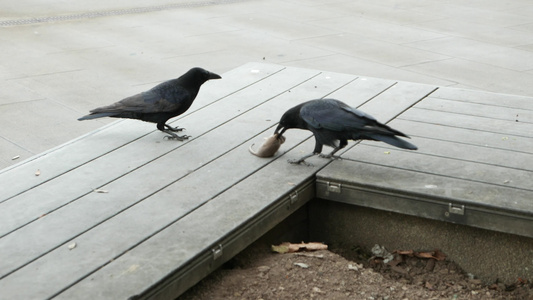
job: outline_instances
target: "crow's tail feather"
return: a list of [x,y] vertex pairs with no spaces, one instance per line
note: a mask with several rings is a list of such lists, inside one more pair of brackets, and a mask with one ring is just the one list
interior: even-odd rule
[[367,134],[368,138],[375,140],[381,141],[391,145],[394,146],[404,149],[412,150],[416,150],[419,148],[413,144],[395,136],[390,135],[372,134]]
[[106,112],[108,113],[102,113],[90,114],[82,117],[78,119],[79,121],[92,119],[104,117],[108,117],[116,115],[116,113]]

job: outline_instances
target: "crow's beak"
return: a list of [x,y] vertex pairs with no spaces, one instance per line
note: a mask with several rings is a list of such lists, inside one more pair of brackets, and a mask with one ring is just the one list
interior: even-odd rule
[[279,124],[276,129],[274,133],[274,134],[277,135],[278,140],[279,139],[281,138],[283,133],[285,132],[286,128],[285,128],[280,124]]
[[211,72],[209,72],[209,77],[207,77],[211,80],[214,79],[219,79],[223,78],[219,75]]

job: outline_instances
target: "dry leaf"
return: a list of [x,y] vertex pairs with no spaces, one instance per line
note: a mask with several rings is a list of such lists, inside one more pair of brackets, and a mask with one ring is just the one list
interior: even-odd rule
[[446,255],[442,252],[440,250],[436,249],[436,250],[429,252],[418,252],[411,250],[397,250],[392,253],[394,253],[402,255],[413,256],[420,258],[424,258],[433,259],[441,261],[446,259]]
[[433,258],[433,253],[431,252],[415,252],[415,256],[419,257],[420,258]]
[[35,172],[35,176],[39,176],[41,173],[39,169]]
[[272,251],[280,253],[288,253],[302,251],[310,251],[323,250],[327,250],[328,246],[322,243],[313,242],[309,243],[292,244],[292,243],[285,242],[277,246],[272,245]]
[[415,253],[414,252],[413,250],[397,250],[392,253],[396,253],[402,255],[407,255],[411,256]]
[[279,246],[272,245],[272,250],[273,252],[284,253],[288,253],[289,251],[288,243],[283,243],[285,244],[277,245]]

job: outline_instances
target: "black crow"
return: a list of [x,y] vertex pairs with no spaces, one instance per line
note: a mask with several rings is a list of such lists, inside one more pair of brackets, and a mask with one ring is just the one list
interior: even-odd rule
[[222,77],[201,68],[192,68],[188,72],[176,79],[169,80],[158,85],[149,90],[126,98],[111,105],[97,108],[90,111],[90,114],[80,118],[78,120],[85,120],[103,117],[125,118],[142,120],[148,122],[157,123],[157,129],[168,134],[167,138],[179,140],[183,140],[189,137],[185,135],[179,136],[174,133],[183,130],[183,128],[171,127],[165,123],[171,118],[180,115],[188,110],[197,95],[202,84],[211,79],[219,79]]
[[289,163],[298,164],[304,162],[305,159],[322,152],[323,144],[334,148],[330,154],[326,155],[319,155],[322,157],[331,158],[338,151],[346,146],[348,140],[372,140],[381,141],[400,148],[412,150],[417,150],[416,146],[404,140],[397,137],[398,136],[409,137],[401,132],[393,129],[388,126],[381,123],[371,116],[340,101],[335,99],[319,99],[305,102],[290,109],[284,113],[274,133],[280,138],[287,129],[295,128],[309,130],[312,132],[315,138],[315,147],[312,153],[297,160],[290,160]]

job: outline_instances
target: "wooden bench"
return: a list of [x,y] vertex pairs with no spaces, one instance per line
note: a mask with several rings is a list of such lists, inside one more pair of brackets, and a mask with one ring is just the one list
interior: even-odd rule
[[[417,84],[259,63],[249,63],[222,75],[224,79],[205,83],[190,110],[172,123],[186,129],[191,138],[184,142],[168,141],[150,124],[129,120],[118,121],[0,172],[0,299],[146,299],[172,299],[207,275],[317,195],[323,198],[407,213],[532,236],[531,173],[532,124],[531,111],[522,109],[530,99],[523,97],[486,98],[488,94]],[[340,99],[361,109],[413,137],[420,150],[416,152],[401,151],[376,143],[351,143],[342,160],[332,161],[316,157],[309,160],[311,167],[288,165],[286,159],[299,157],[313,150],[314,141],[308,131],[291,130],[286,133],[287,140],[274,158],[258,158],[248,153],[248,147],[271,135],[283,112],[302,101],[326,96]],[[487,210],[500,210],[509,221],[519,215],[521,230],[512,222],[502,228],[462,219],[458,215],[470,216],[470,206]],[[409,202],[438,205],[427,214],[410,208]],[[503,121],[499,112],[509,112]],[[513,155],[508,160],[500,155]],[[518,114],[519,122],[512,120]]]

